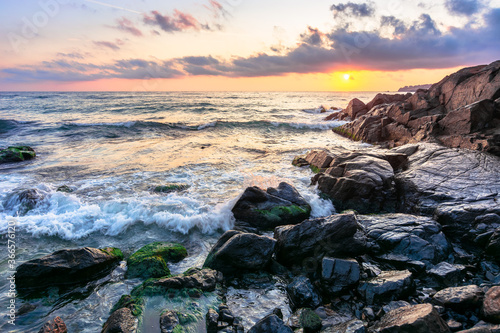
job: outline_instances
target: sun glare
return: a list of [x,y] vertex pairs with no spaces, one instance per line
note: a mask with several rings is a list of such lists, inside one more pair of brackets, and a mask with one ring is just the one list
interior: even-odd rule
[[349,80],[350,78],[350,74],[344,74],[343,78],[345,79],[343,80]]

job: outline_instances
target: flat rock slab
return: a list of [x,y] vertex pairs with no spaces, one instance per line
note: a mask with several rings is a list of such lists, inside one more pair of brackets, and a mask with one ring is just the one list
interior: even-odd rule
[[433,297],[433,302],[439,305],[446,307],[451,308],[457,311],[479,308],[483,301],[484,295],[484,290],[476,285],[468,285],[470,286],[456,287],[452,287],[444,289],[436,293]]
[[390,333],[442,333],[451,332],[447,325],[430,303],[399,308],[390,312],[383,316],[379,323],[378,323],[372,328],[371,332]]
[[202,270],[195,268],[182,275],[167,278],[151,279],[144,282],[142,286],[143,288],[152,287],[160,287],[166,290],[171,289],[199,289],[203,291],[214,291],[218,283],[222,281],[222,274],[214,270],[206,268]]
[[367,236],[367,241],[373,244],[369,248],[375,249],[375,255],[389,255],[389,257],[397,257],[402,261],[421,261],[427,264],[435,264],[447,258],[451,250],[451,246],[447,239],[441,230],[441,225],[429,217],[423,217],[405,214],[383,214],[379,215],[357,215],[358,221],[366,232]]
[[398,300],[408,295],[413,291],[415,287],[412,275],[407,269],[403,271],[384,271],[378,276],[365,281],[361,281],[357,291],[364,299],[370,305],[383,301],[387,301]]

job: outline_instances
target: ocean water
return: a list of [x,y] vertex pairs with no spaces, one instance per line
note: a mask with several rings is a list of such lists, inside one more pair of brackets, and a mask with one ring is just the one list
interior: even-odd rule
[[[8,303],[7,230],[9,223],[16,225],[16,260],[18,264],[63,248],[117,246],[127,254],[152,241],[179,241],[188,248],[189,258],[171,267],[175,274],[193,266],[201,266],[207,253],[220,234],[233,226],[232,205],[247,186],[276,186],[283,180],[293,184],[311,204],[313,217],[327,216],[335,211],[331,203],[320,198],[316,189],[310,185],[311,171],[307,168],[298,168],[291,165],[293,157],[312,149],[342,146],[348,149],[360,149],[364,144],[349,141],[333,133],[330,129],[342,123],[322,121],[328,113],[318,113],[319,106],[344,108],[351,99],[356,97],[368,103],[377,92],[355,93],[212,92],[156,93],[0,93],[0,147],[25,143],[37,151],[37,159],[21,163],[0,165],[0,308],[5,309]],[[8,326],[3,319],[0,330],[16,332],[36,332],[45,321],[59,315],[65,320],[70,332],[98,332],[109,315],[109,310],[122,294],[128,293],[139,281],[123,279],[124,263],[100,284],[89,287],[84,296],[25,301],[17,299],[17,308],[27,303],[37,307],[33,311],[17,318],[15,327]],[[153,193],[154,187],[171,183],[188,184],[189,188],[180,192],[165,194]],[[29,211],[19,195],[23,190],[35,189],[40,199]],[[68,185],[73,191],[69,193],[55,191],[61,185]],[[7,311],[0,311],[2,318]]]

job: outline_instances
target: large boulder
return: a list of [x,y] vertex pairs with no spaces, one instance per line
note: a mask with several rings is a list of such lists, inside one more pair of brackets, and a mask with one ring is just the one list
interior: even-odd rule
[[447,325],[430,303],[399,308],[392,311],[383,316],[379,323],[376,324],[372,329],[373,332],[388,333],[444,333],[451,332]]
[[252,271],[259,271],[265,269],[271,260],[275,248],[276,240],[266,236],[261,236],[250,233],[244,233],[232,230],[223,234],[207,256],[204,266],[210,268],[220,271],[225,275],[230,275],[237,273]]
[[446,307],[458,311],[465,311],[471,309],[475,309],[480,307],[482,303],[484,296],[484,292],[481,288],[476,285],[467,285],[469,286],[455,287],[450,287],[442,290],[436,293],[433,297],[433,302],[438,305]]
[[275,253],[278,261],[286,266],[306,266],[311,263],[319,263],[324,256],[333,256],[345,254],[359,253],[364,250],[362,240],[356,239],[355,235],[358,230],[358,224],[354,214],[340,214],[323,218],[307,220],[297,225],[284,226],[276,228],[274,233],[274,237],[277,241]]
[[486,320],[493,323],[500,324],[500,286],[494,286],[487,291],[484,298],[483,303],[483,314]]
[[354,120],[354,119],[365,114],[369,111],[368,107],[360,100],[356,98],[349,102],[347,107],[344,111],[350,119]]
[[375,304],[382,301],[387,301],[398,300],[411,294],[415,288],[415,284],[413,280],[412,275],[407,269],[403,271],[385,271],[373,278],[360,282],[358,289],[358,293],[364,298],[367,304]]
[[187,256],[187,251],[182,244],[162,242],[155,242],[144,246],[128,258],[127,263],[128,268],[126,275],[129,278],[135,278],[140,277],[145,279],[152,278],[158,278],[170,275],[170,271],[167,265],[167,262],[177,262],[183,259]]
[[123,258],[123,254],[119,249],[113,248],[96,249],[96,248],[85,247],[78,249],[61,250],[45,256],[41,258],[28,261],[17,267],[16,276],[16,285],[18,289],[42,289],[49,286],[72,285],[93,280],[103,276],[111,271]]
[[271,230],[277,226],[291,224],[297,224],[310,217],[311,207],[293,186],[283,182],[276,188],[268,188],[267,191],[255,186],[247,188],[236,203],[232,210],[233,214],[237,221],[237,225],[254,228],[261,230]]
[[374,255],[381,259],[389,261],[395,264],[407,265],[409,262],[416,261],[422,262],[427,265],[432,264],[436,264],[447,258],[451,251],[451,245],[441,230],[440,224],[428,217],[422,217],[404,214],[384,214],[380,215],[357,215],[358,221],[365,230],[369,247]]
[[120,308],[112,313],[104,325],[101,333],[136,333],[138,326],[138,319],[134,316],[129,308]]
[[4,149],[0,149],[0,164],[5,163],[15,162],[19,162],[28,160],[32,159],[36,157],[36,153],[31,147],[25,146],[12,146]]
[[334,294],[342,291],[349,287],[358,283],[360,279],[360,267],[357,261],[353,259],[342,259],[325,257],[322,261],[322,270],[321,279],[323,283],[323,287],[330,293]]
[[278,333],[294,333],[290,327],[286,326],[282,319],[280,319],[276,314],[272,314],[265,317],[259,321],[252,327],[250,329],[247,333],[271,333],[269,332]]

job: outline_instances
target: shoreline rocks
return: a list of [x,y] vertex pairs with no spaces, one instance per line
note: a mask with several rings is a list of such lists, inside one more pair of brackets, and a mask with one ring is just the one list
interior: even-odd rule
[[127,260],[128,268],[126,274],[126,278],[133,278],[140,277],[145,279],[152,278],[158,278],[170,275],[170,271],[167,265],[167,262],[177,262],[183,259],[187,256],[187,251],[181,244],[162,242],[154,242],[143,247],[130,256]]

